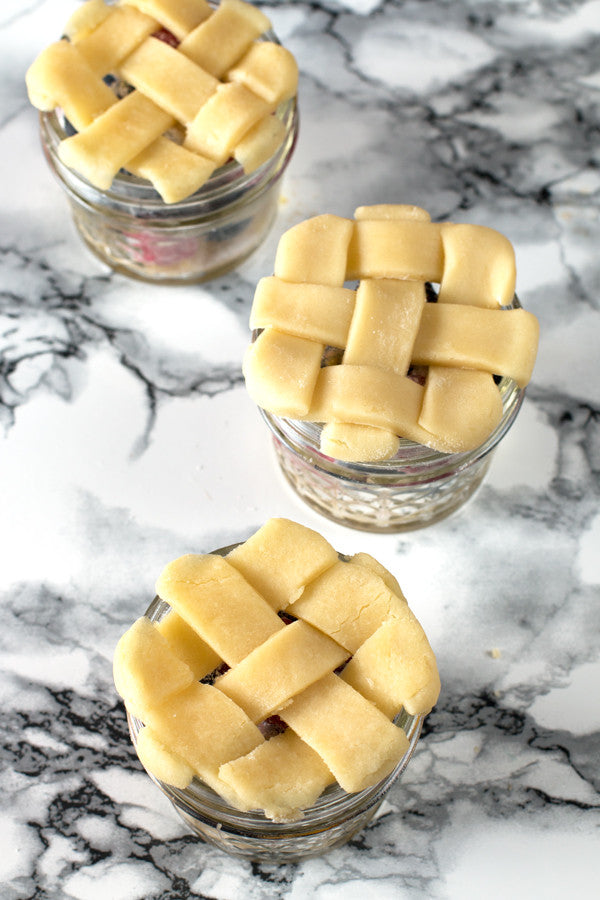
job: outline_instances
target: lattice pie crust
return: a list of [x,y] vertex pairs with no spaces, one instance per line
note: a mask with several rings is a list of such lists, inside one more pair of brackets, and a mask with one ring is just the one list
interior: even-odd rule
[[[166,616],[155,624],[143,616],[121,637],[114,655],[114,682],[130,713],[145,723],[137,738],[137,753],[148,771],[167,784],[185,788],[195,774],[239,810],[261,809],[274,820],[293,820],[334,781],[351,794],[375,784],[391,772],[407,751],[407,737],[392,720],[403,707],[409,714],[426,714],[437,700],[440,685],[434,654],[420,625],[411,612],[396,580],[376,560],[364,553],[343,561],[322,535],[287,519],[271,519],[253,536],[224,557],[213,555],[185,555],[166,566],[157,583],[157,594],[172,607]],[[265,740],[266,726],[277,715],[277,734]]]
[[[536,317],[520,308],[505,309],[513,303],[516,276],[514,251],[509,241],[495,230],[474,224],[432,223],[426,210],[404,204],[358,207],[353,220],[322,214],[292,227],[280,238],[273,275],[258,282],[249,325],[261,333],[245,354],[244,371],[248,391],[257,404],[274,415],[323,423],[321,449],[328,455],[343,460],[370,461],[394,457],[401,437],[444,452],[462,452],[481,446],[502,418],[502,400],[494,376],[510,376],[522,387],[529,383],[536,355],[539,329]],[[426,302],[426,283],[439,283],[437,302]],[[331,352],[325,348],[339,349],[339,364],[331,364]],[[345,283],[360,280],[356,290]]]
[[[297,92],[298,69],[292,54],[276,42],[257,39],[271,28],[270,20],[258,9],[240,0],[223,0],[215,10],[206,0],[122,0],[112,7],[101,0],[89,0],[78,9],[65,28],[66,37],[44,49],[25,75],[30,99],[39,110],[60,109],[78,133],[60,142],[59,159],[100,189],[108,190],[121,167],[151,182],[167,203],[176,202],[194,193],[229,158],[234,157],[248,174],[270,158],[283,141],[285,126],[273,111]],[[120,100],[107,83],[107,75],[135,88]]]

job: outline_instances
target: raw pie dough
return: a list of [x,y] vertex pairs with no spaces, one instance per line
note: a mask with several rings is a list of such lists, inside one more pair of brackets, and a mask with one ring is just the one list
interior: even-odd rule
[[[502,418],[502,401],[494,376],[509,376],[524,388],[532,374],[540,331],[536,317],[521,308],[506,309],[513,303],[516,275],[512,244],[498,232],[484,226],[431,222],[428,212],[418,207],[391,204],[357,208],[353,220],[326,214],[303,221],[282,234],[277,251],[273,275],[258,281],[249,326],[260,333],[245,355],[244,372],[248,391],[257,405],[278,416],[322,423],[321,450],[332,457],[352,461],[377,461],[394,457],[402,437],[444,452],[466,452],[481,446]],[[426,282],[440,284],[436,302],[426,302]],[[340,364],[330,364],[325,348],[338,348]],[[423,374],[424,383],[413,377],[417,366]],[[356,290],[345,285],[351,279],[360,281]]]
[[[230,156],[236,159],[248,174],[270,158],[283,141],[285,128],[275,112],[279,105],[297,93],[298,71],[294,56],[278,43],[257,39],[272,27],[270,21],[260,10],[241,0],[223,0],[215,10],[204,0],[123,0],[111,6],[100,0],[89,0],[76,11],[65,28],[65,38],[46,47],[30,67],[26,79],[30,100],[40,111],[60,108],[77,133],[61,141],[58,152],[61,161],[102,190],[108,190],[121,167],[150,181],[167,203],[178,202],[195,192]],[[106,82],[116,78],[134,89],[120,100]],[[167,33],[168,40],[157,39],[156,35]]]
[[[162,781],[183,789],[196,775],[239,810],[260,809],[273,820],[293,821],[335,781],[347,792],[362,791],[391,773],[409,747],[405,732],[392,721],[403,707],[411,715],[427,714],[438,699],[440,684],[434,654],[420,625],[410,610],[395,578],[368,554],[360,553],[344,561],[320,534],[287,519],[270,519],[258,532],[227,555],[185,555],[166,566],[157,582],[157,594],[172,607],[156,624],[143,616],[121,637],[114,654],[114,682],[130,713],[145,724],[137,738],[137,754],[148,771]],[[263,723],[276,715],[277,733],[266,739]]]

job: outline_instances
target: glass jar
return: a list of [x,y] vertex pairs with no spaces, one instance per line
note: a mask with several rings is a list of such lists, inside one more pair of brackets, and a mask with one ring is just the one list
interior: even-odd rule
[[298,132],[297,101],[293,98],[281,104],[276,113],[285,125],[285,139],[274,155],[255,171],[247,176],[238,162],[230,161],[222,167],[193,195],[177,203],[166,204],[149,182],[120,170],[108,191],[99,190],[76,172],[62,163],[58,155],[59,143],[71,133],[56,111],[40,113],[40,130],[43,149],[50,168],[67,195],[76,228],[88,247],[101,259],[117,271],[146,281],[171,284],[200,282],[213,278],[235,267],[253,252],[265,238],[273,223],[277,209],[281,178],[292,156]]
[[320,449],[320,424],[282,418],[260,410],[272,433],[275,452],[282,472],[296,493],[316,511],[342,525],[373,532],[396,532],[424,527],[440,520],[459,508],[472,496],[483,480],[491,461],[493,451],[514,422],[524,397],[524,392],[511,378],[502,378],[499,383],[503,406],[502,420],[485,442],[475,450],[452,454],[436,451],[408,440],[401,440],[398,453],[391,459],[375,463],[344,462],[325,455]]
[[[255,861],[274,862],[290,862],[317,855],[346,842],[373,818],[391,787],[405,769],[414,751],[421,732],[423,716],[412,716],[403,711],[394,720],[404,731],[409,742],[407,751],[392,772],[379,783],[358,793],[348,794],[336,784],[330,785],[312,806],[304,810],[302,818],[293,822],[274,822],[259,811],[241,812],[233,807],[196,777],[186,789],[175,788],[150,775],[152,779],[170,800],[180,817],[196,835],[230,854]],[[157,596],[144,613],[152,621],[158,621],[166,615],[171,607]],[[143,723],[128,713],[129,730],[134,747]],[[213,552],[224,556],[236,545]]]

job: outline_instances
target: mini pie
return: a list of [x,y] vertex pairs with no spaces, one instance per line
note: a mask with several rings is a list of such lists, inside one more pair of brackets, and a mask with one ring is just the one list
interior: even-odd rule
[[258,809],[274,820],[293,821],[335,781],[349,794],[373,786],[393,770],[408,749],[407,736],[393,720],[403,707],[410,715],[425,715],[437,701],[440,685],[435,658],[425,635],[392,575],[367,553],[343,560],[320,534],[293,521],[270,518],[253,536],[223,557],[215,554],[184,556],[167,565],[157,581],[157,595],[171,607],[156,623],[143,616],[120,638],[114,654],[114,682],[130,714],[143,723],[135,745],[145,769],[161,781],[183,789],[198,776],[235,808],[246,811]]
[[[509,240],[493,229],[475,225],[431,222],[429,214],[416,206],[390,205],[358,207],[352,220],[325,213],[300,223],[281,235],[273,275],[258,281],[249,326],[259,333],[244,358],[244,374],[249,394],[260,407],[276,415],[322,423],[321,451],[337,459],[368,462],[387,459],[396,455],[401,437],[447,453],[468,451],[482,444],[502,418],[502,399],[494,376],[509,376],[523,388],[532,376],[540,330],[536,317],[521,308],[512,308],[516,276],[514,252]],[[433,303],[427,285],[440,284]],[[339,351],[332,363],[332,347]],[[359,280],[355,289],[346,282]]]
[[[65,28],[65,38],[44,48],[27,72],[26,81],[31,103],[43,112],[60,108],[77,133],[62,140],[58,153],[63,163],[78,172],[100,189],[108,190],[121,167],[151,182],[167,204],[179,201],[195,192],[228,159],[234,157],[248,174],[270,158],[283,141],[285,128],[275,112],[280,103],[296,95],[298,71],[293,55],[276,42],[258,39],[272,27],[269,20],[261,11],[242,0],[223,0],[215,10],[206,0],[122,0],[111,6],[101,0],[88,0],[74,14]],[[132,90],[120,99],[108,84],[128,85]]]

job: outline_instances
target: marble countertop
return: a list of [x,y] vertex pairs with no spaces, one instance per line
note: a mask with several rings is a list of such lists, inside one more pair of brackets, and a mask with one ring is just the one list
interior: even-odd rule
[[[26,68],[71,13],[75,0],[4,0],[0,14],[0,192],[0,587],[6,618],[0,634],[2,898],[109,898],[215,898],[219,900],[397,898],[592,898],[600,881],[600,353],[600,3],[563,0],[270,2],[263,6],[300,64],[301,137],[284,181],[278,218],[266,243],[236,271],[200,287],[153,287],[113,273],[86,250],[75,233],[64,198],[45,164],[23,80]],[[146,607],[163,564],[186,551],[204,552],[243,539],[273,514],[287,516],[318,529],[342,552],[370,551],[395,573],[437,652],[444,688],[416,754],[376,822],[349,844],[321,858],[286,866],[250,865],[194,840],[141,769],[127,738],[124,711],[112,685],[111,658],[118,636]],[[324,211],[351,216],[355,206],[386,201],[419,203],[437,218],[491,225],[509,236],[517,252],[519,299],[541,319],[541,343],[537,366],[517,423],[497,453],[484,486],[463,510],[427,529],[399,535],[363,534],[321,519],[292,494],[277,470],[268,435],[243,386],[240,360],[249,337],[247,321],[255,282],[270,272],[279,235],[297,221]]]

